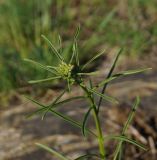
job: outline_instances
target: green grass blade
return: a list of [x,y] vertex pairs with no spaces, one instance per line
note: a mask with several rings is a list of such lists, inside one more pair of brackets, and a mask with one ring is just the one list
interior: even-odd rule
[[34,65],[36,65],[36,66],[46,70],[56,75],[56,73],[51,69],[44,65],[42,65],[42,64],[37,62],[30,59],[24,59],[24,61],[28,62]]
[[105,28],[109,23],[110,22],[111,22],[117,10],[115,7],[111,12],[108,12],[110,13],[106,16],[104,17],[106,18],[102,19],[102,21],[98,28],[99,31],[106,29]]
[[55,156],[61,160],[71,160],[62,155],[58,152],[45,145],[39,143],[35,143],[37,146],[45,150]]
[[60,35],[58,37],[59,49],[60,56],[62,54],[63,50],[62,46],[63,48],[62,43],[62,39]]
[[98,159],[101,159],[98,155],[94,154],[85,154],[87,155],[83,155],[73,160],[87,160],[87,158],[91,158],[94,157]]
[[99,53],[89,60],[89,61],[84,64],[86,65],[83,65],[81,69],[83,70],[91,63],[96,59],[102,55],[103,53],[104,55],[105,50],[104,50],[100,53]]
[[56,77],[54,77],[43,79],[37,80],[33,80],[27,81],[31,84],[38,83],[50,81],[62,78],[59,76]]
[[78,39],[78,37],[80,33],[80,28],[81,30],[80,24],[79,24],[76,30],[74,37],[74,39]]
[[85,131],[87,121],[91,111],[93,108],[94,107],[90,107],[86,113],[83,119],[82,128],[82,133],[85,137],[86,136],[86,132],[85,134],[86,129]]
[[93,89],[88,88],[89,91],[95,94],[100,97],[101,97],[105,100],[112,103],[118,103],[118,102],[115,98],[108,96],[104,94],[102,94]]
[[52,50],[56,56],[60,61],[64,61],[64,59],[57,50],[48,38],[43,35],[42,36],[42,37],[50,46]]
[[[124,49],[120,49],[119,52],[118,52],[116,57],[114,61],[108,74],[106,80],[104,84],[101,85],[104,85],[102,90],[101,93],[104,94],[107,87],[109,81],[110,82],[112,80],[114,80],[109,78],[111,77],[113,72],[115,68],[119,58],[123,50]],[[102,100],[101,96],[98,103],[97,111],[98,109],[98,114],[99,112],[100,107]],[[109,79],[108,83],[107,80],[107,79]]]

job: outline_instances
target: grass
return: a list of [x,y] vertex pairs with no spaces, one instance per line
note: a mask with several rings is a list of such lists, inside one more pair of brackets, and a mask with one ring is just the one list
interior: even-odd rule
[[125,46],[127,55],[140,56],[146,53],[151,52],[151,48],[156,44],[157,40],[156,36],[157,34],[157,23],[154,21],[157,10],[156,0],[130,0],[123,2],[123,0],[114,2],[110,1],[92,0],[88,3],[82,0],[76,2],[71,0],[67,1],[62,0],[58,1],[54,0],[32,0],[27,1],[11,0],[7,0],[0,2],[0,26],[1,27],[0,34],[1,34],[0,41],[0,72],[1,76],[0,91],[9,91],[16,88],[23,87],[27,87],[27,83],[28,77],[32,77],[36,75],[36,79],[47,77],[48,73],[43,72],[31,67],[31,65],[26,65],[21,60],[24,58],[28,58],[35,59],[39,62],[43,62],[49,65],[53,63],[55,66],[56,58],[48,55],[50,48],[46,46],[46,42],[41,38],[41,33],[47,36],[59,50],[60,47],[58,37],[58,32],[60,32],[64,43],[63,44],[64,48],[62,53],[64,58],[69,59],[71,54],[72,43],[70,39],[74,32],[74,28],[81,22],[82,29],[79,43],[81,44],[79,55],[81,59],[81,63],[87,59],[95,55],[96,52],[105,46],[111,48],[115,46]]
[[[76,158],[77,160],[81,159],[85,159],[91,157],[96,157],[101,160],[106,160],[107,156],[105,144],[107,139],[116,140],[118,141],[118,143],[114,153],[113,160],[121,160],[123,157],[123,143],[130,143],[144,150],[148,150],[145,146],[134,140],[128,138],[126,133],[129,127],[133,120],[135,113],[140,102],[140,98],[137,96],[135,101],[128,117],[124,125],[121,135],[104,135],[102,129],[102,125],[100,122],[100,118],[99,114],[102,101],[103,100],[113,104],[118,103],[117,99],[113,97],[109,96],[105,93],[107,86],[110,82],[122,76],[126,76],[143,72],[151,68],[139,69],[135,70],[123,71],[119,73],[113,73],[120,55],[121,55],[123,49],[120,49],[109,72],[107,77],[96,85],[94,85],[89,76],[93,76],[93,72],[88,74],[85,69],[88,65],[97,59],[103,53],[99,53],[84,64],[80,64],[79,54],[78,43],[77,44],[79,33],[80,28],[79,26],[73,40],[72,54],[70,60],[66,60],[62,55],[62,53],[58,51],[50,41],[44,35],[43,37],[48,43],[51,47],[54,54],[58,60],[58,65],[56,66],[51,65],[51,66],[44,65],[34,61],[26,59],[27,62],[32,64],[42,69],[50,72],[51,78],[40,80],[34,80],[29,82],[33,83],[37,83],[45,81],[50,81],[57,78],[65,81],[66,85],[64,91],[56,98],[55,98],[51,104],[47,105],[42,104],[30,98],[27,98],[39,107],[35,112],[31,113],[28,117],[32,117],[34,115],[38,114],[42,115],[42,121],[46,116],[48,112],[49,112],[58,117],[62,119],[62,120],[71,124],[75,127],[79,127],[81,129],[83,136],[87,138],[89,134],[93,135],[93,139],[97,139],[98,149],[98,153],[91,153],[86,155],[82,155]],[[78,122],[74,120],[68,116],[59,112],[57,109],[60,105],[70,101],[74,101],[75,99],[79,99],[82,98],[89,103],[88,109],[86,113],[84,113],[84,117],[82,122]],[[62,100],[63,95],[67,92],[71,92],[71,90],[74,85],[78,87],[84,91],[84,95],[77,97],[72,97],[68,99]],[[38,143],[36,145],[52,154],[57,158],[64,160],[70,160],[71,158],[66,157],[61,153],[43,144]],[[87,128],[88,119],[91,115],[95,123],[96,133],[89,128]],[[100,98],[98,104],[95,99],[95,96],[98,96]],[[102,88],[101,93],[98,89]],[[86,83],[88,79],[89,83]]]

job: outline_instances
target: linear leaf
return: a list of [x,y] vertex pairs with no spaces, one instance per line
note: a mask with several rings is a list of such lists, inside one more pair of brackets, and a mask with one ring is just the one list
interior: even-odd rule
[[75,60],[78,67],[79,65],[79,61],[78,52],[78,48],[76,39],[74,39],[73,46],[73,52],[75,56]]
[[109,102],[115,103],[119,103],[118,102],[115,98],[108,96],[104,94],[102,94],[93,89],[88,88],[89,91],[99,96],[100,97],[101,97],[105,100]]
[[104,54],[105,50],[104,50],[100,53],[99,53],[92,58],[84,65],[83,64],[82,70],[83,70],[92,62],[103,54]]
[[64,90],[52,103],[50,106],[48,106],[45,112],[42,117],[42,121],[46,115],[52,107],[53,106],[59,101],[64,94],[65,94],[66,90]]
[[60,76],[55,76],[57,77],[52,77],[44,79],[37,80],[33,80],[27,81],[31,84],[38,83],[50,81],[54,80],[59,79],[62,77]]
[[58,37],[59,49],[59,53],[62,54],[62,48],[63,50],[62,45],[62,39],[60,35]]
[[95,85],[97,86],[93,88],[97,88],[109,83],[110,82],[115,79],[120,77],[129,75],[141,73],[145,71],[152,69],[150,68],[145,68],[147,69],[142,69],[132,70],[124,71],[113,75],[113,76],[102,81],[97,85]]
[[94,71],[96,72],[84,73],[78,73],[76,74],[81,75],[92,76],[97,75],[101,73],[98,71]]
[[26,59],[25,57],[24,61],[31,63],[37,66],[50,72],[54,74],[56,74],[53,70],[44,65],[42,65],[42,64],[37,62],[30,59]]
[[131,70],[120,72],[122,73],[115,74],[115,76],[118,75],[116,76],[121,75],[130,75],[140,73],[151,69],[153,68],[145,68],[143,69]]
[[84,136],[86,136],[85,129],[87,121],[91,111],[93,108],[94,107],[90,107],[86,113],[83,119],[82,128],[82,132]]
[[46,36],[42,35],[41,35],[44,40],[48,43],[56,56],[60,61],[64,61],[64,59],[57,50],[51,42]]
[[85,154],[87,155],[83,155],[73,160],[87,160],[84,158],[89,158],[94,157],[100,159],[101,159],[98,155],[94,154]]
[[[67,116],[63,115],[63,114],[56,111],[51,108],[49,111],[58,117],[62,118],[63,119],[68,122],[74,126],[79,127],[77,128],[82,128],[82,125],[78,122]],[[27,97],[27,99],[28,99],[37,105],[41,107],[43,107],[39,109],[42,109],[43,108],[43,110],[49,106],[46,106],[42,104],[41,104],[38,102],[34,100]],[[93,135],[96,136],[96,134],[91,131],[92,130],[86,129],[87,131],[88,132]],[[40,111],[41,113],[41,110]]]
[[59,102],[54,104],[53,103],[47,106],[44,105],[30,98],[26,97],[28,99],[34,103],[38,104],[36,105],[40,105],[43,107],[39,109],[28,115],[27,114],[27,118],[30,118],[35,115],[43,112],[47,110],[49,108],[47,107],[55,108],[59,106],[61,106],[61,105],[74,100],[77,99],[82,99],[86,97],[84,96],[76,96],[78,97],[73,97]]
[[[127,120],[124,126],[121,134],[122,136],[125,135],[127,130],[133,119],[135,115],[136,110],[139,105],[140,101],[140,98],[138,97],[136,97],[136,99],[133,105],[131,112],[130,112]],[[123,140],[119,141],[119,142],[116,148],[114,155],[114,160],[116,160],[118,155],[119,155],[120,151],[122,150]]]
[[80,24],[79,24],[76,30],[74,37],[74,39],[77,39],[80,33],[80,28],[81,30]]
[[[82,125],[78,122],[77,122],[71,118],[60,113],[51,109],[50,111],[52,111],[50,112],[61,118],[65,121],[69,122],[70,123],[74,126],[76,126],[80,128],[82,128]],[[97,135],[91,131],[92,130],[86,129],[87,132],[95,136]]]
[[132,144],[146,151],[149,149],[145,148],[147,147],[142,144],[136,141],[126,137],[127,136],[117,135],[108,135],[110,136],[105,136],[104,139],[114,139],[120,141],[124,141]]
[[54,155],[58,158],[62,160],[69,160],[69,159],[62,155],[58,152],[45,145],[39,143],[35,143],[37,146],[45,150]]

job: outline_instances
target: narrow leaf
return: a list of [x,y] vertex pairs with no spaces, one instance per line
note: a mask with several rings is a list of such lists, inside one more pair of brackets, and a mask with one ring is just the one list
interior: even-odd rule
[[43,120],[46,115],[52,107],[53,106],[59,101],[64,94],[65,94],[66,90],[64,90],[52,103],[51,105],[47,107],[47,109],[44,114],[43,113],[42,120]]
[[86,124],[91,111],[93,108],[94,107],[90,107],[86,113],[83,119],[83,121],[82,125],[83,123],[82,128],[82,132],[84,136],[86,136],[85,131]]
[[58,37],[59,49],[60,56],[62,53],[62,49],[63,51],[62,44],[62,39],[60,35]]
[[83,64],[82,70],[83,70],[92,62],[103,54],[104,54],[105,50],[104,50],[100,53],[99,53],[92,58],[84,65]]
[[109,102],[115,103],[119,103],[118,102],[115,98],[108,96],[104,94],[102,94],[93,89],[88,88],[89,91],[99,96],[100,97],[101,97],[105,100]]
[[110,136],[105,136],[104,139],[114,139],[120,141],[124,141],[132,144],[146,151],[149,149],[145,148],[147,147],[142,144],[134,140],[130,139],[125,136],[119,135],[108,135]]
[[[74,126],[79,127],[77,128],[82,128],[82,125],[78,122],[77,122],[71,118],[60,113],[56,111],[55,111],[51,108],[49,111],[58,117],[62,118],[63,119],[68,122]],[[27,97],[27,99],[28,99],[37,105],[43,108],[44,109],[48,107],[48,106],[43,105],[36,101]],[[91,131],[92,130],[86,129],[87,131],[88,132],[93,135],[96,136],[96,134]]]
[[62,78],[59,76],[57,77],[52,77],[44,79],[36,80],[30,80],[29,83],[31,84],[45,82],[54,80]]
[[47,106],[45,106],[38,102],[32,99],[27,97],[27,99],[31,100],[29,101],[34,101],[32,102],[38,104],[36,105],[40,105],[43,107],[39,109],[28,115],[27,114],[27,118],[30,118],[35,115],[39,113],[41,113],[45,111],[50,107],[53,108],[57,108],[55,107],[61,106],[61,105],[66,103],[77,99],[82,99],[86,97],[84,96],[76,96],[78,97],[73,97],[59,102],[54,104],[54,102]]
[[[78,122],[77,122],[71,118],[60,113],[51,109],[50,112],[51,110],[51,114],[52,113],[59,117],[63,119],[63,120],[68,122],[74,126],[81,128],[82,128],[82,125]],[[92,130],[86,129],[87,132],[97,137],[96,134],[91,131]]]
[[140,73],[151,69],[153,68],[146,68],[142,69],[132,70],[125,71],[114,75],[116,76],[117,74],[117,76],[120,75],[130,75]]
[[79,75],[92,76],[100,74],[100,72],[98,71],[94,71],[96,72],[84,73],[76,73]]
[[[108,83],[109,82],[114,79],[116,78],[111,78],[110,80],[110,76],[111,77],[114,70],[116,66],[118,60],[123,50],[124,49],[120,49],[118,52],[116,57],[113,63],[109,72],[105,81],[103,82],[105,83],[101,83],[100,85],[101,87],[103,84],[103,88],[101,92],[103,94],[104,94],[107,87]],[[101,96],[98,103],[98,108],[97,109],[99,114],[99,112],[100,107],[102,100]],[[99,88],[99,85],[98,86]]]
[[53,70],[44,65],[42,65],[42,64],[37,62],[30,59],[24,59],[24,61],[31,63],[37,66],[50,72],[54,74],[56,74]]
[[73,46],[73,52],[75,56],[75,60],[78,67],[79,66],[79,62],[78,51],[77,41],[75,40],[74,39]]
[[80,25],[81,24],[79,24],[76,30],[75,34],[74,39],[77,39],[80,33],[80,27],[81,29]]
[[62,160],[69,160],[69,159],[62,155],[58,152],[45,145],[39,143],[35,143],[37,146],[41,148],[54,155],[58,158]]
[[93,88],[97,88],[109,83],[110,82],[115,79],[121,77],[130,75],[135,74],[141,73],[145,71],[149,70],[152,68],[147,68],[145,69],[131,70],[121,72],[113,75],[113,76],[102,81],[97,85]]
[[101,159],[98,155],[94,154],[88,154],[81,156],[73,160],[86,160],[86,158],[89,158],[94,157],[100,159]]
[[42,36],[42,37],[50,46],[52,50],[56,56],[56,58],[57,56],[60,61],[64,61],[64,59],[53,45],[49,39],[43,35]]
[[[140,98],[138,97],[136,97],[136,99],[133,105],[131,112],[130,112],[127,120],[124,126],[121,134],[123,135],[121,136],[125,135],[127,130],[133,119],[135,115],[136,110],[139,105],[140,101]],[[114,155],[114,160],[116,160],[118,156],[120,151],[122,150],[123,140],[119,141],[119,142],[116,148]]]

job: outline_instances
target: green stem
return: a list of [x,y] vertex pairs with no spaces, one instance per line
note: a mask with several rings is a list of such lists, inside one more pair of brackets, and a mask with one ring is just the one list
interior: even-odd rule
[[99,150],[102,158],[100,159],[104,160],[106,159],[105,156],[104,140],[101,127],[100,121],[98,116],[97,111],[96,104],[95,106],[94,100],[91,95],[91,94],[83,83],[79,83],[79,85],[84,91],[87,95],[88,97],[89,103],[90,101],[91,106],[93,106],[93,116],[95,123],[98,136],[98,138]]

